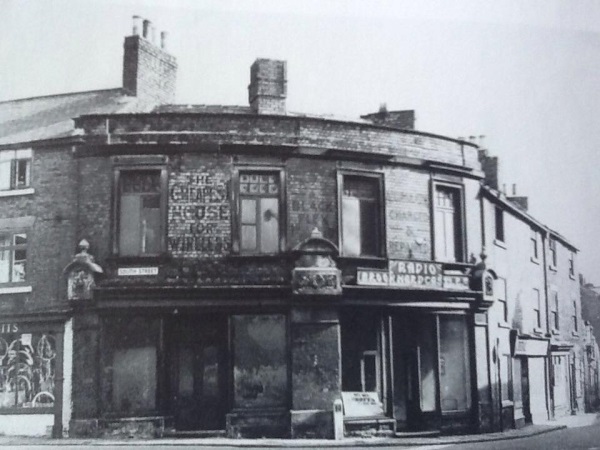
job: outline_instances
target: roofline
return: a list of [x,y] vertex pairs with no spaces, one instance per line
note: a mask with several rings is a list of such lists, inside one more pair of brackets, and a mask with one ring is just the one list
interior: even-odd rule
[[478,145],[471,142],[432,133],[414,130],[404,129],[400,129],[395,127],[349,119],[345,120],[343,119],[300,114],[294,115],[262,114],[248,113],[237,113],[219,112],[215,113],[203,112],[170,112],[129,113],[101,114],[85,114],[75,118],[75,125],[78,126],[79,119],[92,118],[113,118],[136,117],[169,116],[207,116],[211,117],[220,116],[248,117],[257,118],[274,118],[288,120],[303,120],[345,124],[349,124],[357,126],[361,126],[395,132],[430,137],[444,140],[468,146],[479,149]]
[[572,244],[565,238],[561,235],[536,219],[527,212],[523,210],[511,202],[506,198],[502,198],[503,194],[499,191],[490,187],[482,183],[481,188],[482,192],[492,199],[500,203],[516,215],[530,224],[535,226],[540,230],[560,241],[566,246],[577,252],[580,250]]
[[94,90],[84,91],[71,92],[65,93],[36,96],[8,100],[0,101],[0,105],[11,103],[27,101],[39,99],[44,99],[60,97],[64,97],[72,95],[76,95],[88,93],[98,93],[110,91],[121,91],[125,94],[125,90],[121,87],[115,88],[110,88]]

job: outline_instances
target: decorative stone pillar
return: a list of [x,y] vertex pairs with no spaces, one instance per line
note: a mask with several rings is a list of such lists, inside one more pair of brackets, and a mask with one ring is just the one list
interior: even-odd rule
[[316,228],[309,238],[295,248],[296,262],[292,277],[293,291],[296,301],[291,313],[292,393],[291,438],[334,438],[333,415],[333,407],[334,401],[341,398],[341,366],[339,314],[337,308],[330,303],[341,295],[341,273],[335,262],[338,252],[337,248],[331,241],[325,240]]

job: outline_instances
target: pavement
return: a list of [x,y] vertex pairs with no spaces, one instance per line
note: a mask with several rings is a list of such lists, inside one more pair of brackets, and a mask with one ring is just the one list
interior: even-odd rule
[[217,438],[167,438],[147,440],[78,439],[74,438],[62,439],[53,439],[46,437],[30,437],[0,436],[0,447],[11,446],[28,446],[32,445],[57,446],[63,447],[70,446],[140,446],[144,447],[161,446],[191,446],[212,448],[219,447],[264,448],[296,447],[329,448],[372,447],[384,447],[395,446],[400,447],[446,445],[507,440],[525,438],[563,429],[589,426],[600,420],[600,414],[591,413],[563,417],[542,423],[503,432],[480,434],[427,437],[410,437],[400,433],[395,437],[387,437],[347,438],[340,440],[301,439],[239,439]]

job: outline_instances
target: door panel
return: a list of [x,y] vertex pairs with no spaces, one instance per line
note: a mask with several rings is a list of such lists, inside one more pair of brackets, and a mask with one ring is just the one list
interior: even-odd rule
[[209,321],[180,322],[174,326],[174,330],[171,335],[173,340],[172,345],[171,372],[172,376],[171,389],[171,408],[177,430],[216,430],[225,428],[225,416],[227,401],[227,392],[226,345],[227,341],[226,324],[224,320],[217,320],[213,319]]

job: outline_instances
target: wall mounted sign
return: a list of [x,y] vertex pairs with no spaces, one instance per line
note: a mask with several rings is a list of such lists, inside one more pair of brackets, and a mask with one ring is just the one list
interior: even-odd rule
[[119,268],[117,272],[118,276],[149,276],[158,275],[158,267],[128,267],[126,268]]
[[514,345],[514,349],[513,356],[547,356],[548,351],[549,341],[547,340],[533,339],[525,339],[517,336]]
[[344,409],[344,417],[365,417],[384,416],[383,404],[380,400],[377,392],[342,392],[342,398]]
[[442,263],[393,260],[389,262],[389,270],[377,269],[357,268],[357,285],[391,287],[448,289],[453,290],[469,290],[469,277],[456,271],[444,271]]

